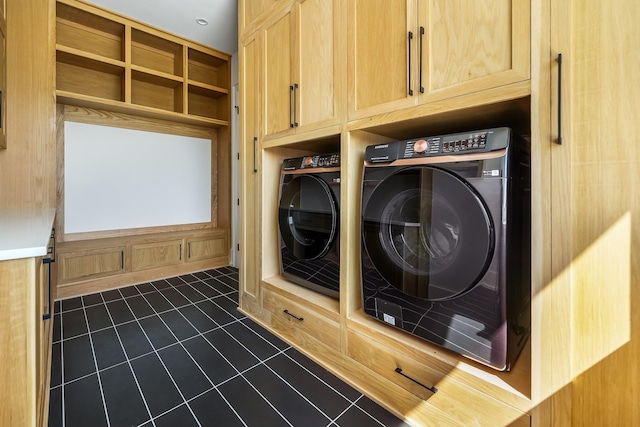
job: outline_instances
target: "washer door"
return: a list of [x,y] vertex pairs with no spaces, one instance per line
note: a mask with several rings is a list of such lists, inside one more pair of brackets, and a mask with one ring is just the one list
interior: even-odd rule
[[494,252],[494,229],[491,216],[478,193],[460,177],[443,169],[427,166],[416,166],[400,170],[381,181],[373,191],[367,204],[363,209],[363,243],[370,260],[376,269],[386,281],[409,295],[429,300],[450,299],[472,288],[486,273]]
[[286,247],[297,259],[306,260],[313,260],[321,258],[330,250],[337,232],[339,220],[335,202],[330,187],[321,179],[313,175],[297,175],[290,181],[282,186],[278,218],[281,237]]

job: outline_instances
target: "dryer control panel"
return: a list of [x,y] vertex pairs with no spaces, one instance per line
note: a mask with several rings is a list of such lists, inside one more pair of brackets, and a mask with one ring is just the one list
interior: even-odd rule
[[476,131],[427,137],[374,145],[367,147],[364,161],[372,163],[385,163],[397,160],[438,156],[462,154],[473,152],[486,152],[507,148],[512,133],[509,128],[493,128]]
[[282,170],[286,171],[315,168],[331,168],[340,166],[340,153],[331,153],[329,154],[315,155],[286,159],[283,161]]

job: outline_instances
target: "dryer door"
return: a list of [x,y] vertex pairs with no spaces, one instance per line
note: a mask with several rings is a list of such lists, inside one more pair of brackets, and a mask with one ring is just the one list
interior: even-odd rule
[[321,258],[330,250],[337,233],[339,220],[335,202],[330,187],[322,179],[310,174],[296,175],[282,186],[278,217],[281,238],[287,248],[297,259],[306,260],[313,260]]
[[363,241],[365,249],[374,267],[389,283],[409,295],[429,300],[441,300],[453,298],[472,288],[485,274],[492,258],[495,244],[494,228],[490,214],[478,193],[462,178],[446,170],[428,166],[416,166],[402,169],[381,181],[371,194],[368,203],[363,209]]

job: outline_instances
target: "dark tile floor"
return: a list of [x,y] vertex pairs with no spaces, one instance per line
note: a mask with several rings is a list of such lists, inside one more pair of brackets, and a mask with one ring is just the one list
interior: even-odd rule
[[56,302],[55,310],[49,427],[187,426],[305,426],[337,426],[348,427],[371,426],[407,426],[403,422],[237,311],[238,289],[238,270],[229,266]]

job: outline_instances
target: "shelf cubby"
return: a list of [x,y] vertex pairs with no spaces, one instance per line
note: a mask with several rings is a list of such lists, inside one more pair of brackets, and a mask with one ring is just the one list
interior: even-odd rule
[[150,34],[133,27],[131,35],[131,59],[132,65],[136,65],[160,72],[170,74],[179,77],[183,77],[183,45],[178,44],[169,40]]
[[190,84],[188,88],[188,113],[192,115],[227,121],[229,120],[229,114],[228,93],[196,85]]
[[123,61],[124,57],[125,25],[71,6],[63,3],[57,3],[56,38],[57,44],[113,59]]
[[56,73],[56,84],[57,90],[72,93],[76,93],[112,101],[124,101],[124,64],[118,65],[68,53],[59,49],[57,52]]
[[196,50],[192,48],[188,48],[188,76],[189,80],[223,88],[228,90],[229,72],[229,68],[228,61],[219,57]]
[[131,100],[132,104],[140,105],[167,111],[181,113],[183,112],[183,83],[176,79],[171,79],[153,74],[146,73],[141,71],[132,70],[131,77]]

